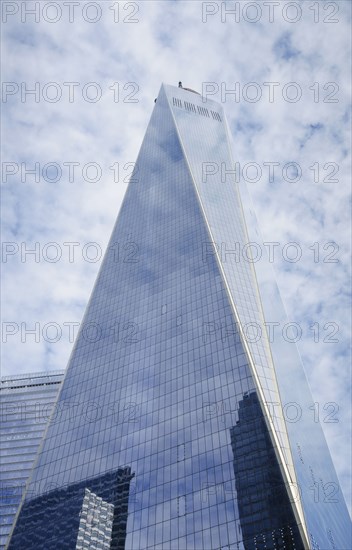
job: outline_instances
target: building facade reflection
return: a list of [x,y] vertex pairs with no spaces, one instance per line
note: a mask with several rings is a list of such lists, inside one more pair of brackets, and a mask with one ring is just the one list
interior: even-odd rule
[[11,540],[11,546],[21,548],[61,548],[65,549],[88,548],[92,550],[98,550],[102,548],[108,548],[112,550],[123,550],[125,546],[128,505],[130,482],[134,476],[128,466],[106,474],[61,488],[57,488],[31,500],[23,506],[21,520]]
[[285,548],[289,550],[303,548],[302,541],[299,534],[283,478],[256,392],[250,392],[245,394],[239,404],[239,419],[234,427],[230,428],[231,443],[233,454],[233,464],[240,522],[245,550],[263,549],[274,550]]

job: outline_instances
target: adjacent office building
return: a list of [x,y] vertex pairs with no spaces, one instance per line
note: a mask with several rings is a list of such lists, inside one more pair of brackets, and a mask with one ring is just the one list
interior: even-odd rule
[[[48,550],[81,548],[87,537],[91,548],[151,549],[322,550],[350,549],[349,516],[322,431],[311,414],[302,414],[297,422],[286,422],[284,404],[293,403],[306,413],[313,403],[295,345],[278,330],[274,339],[267,334],[268,320],[283,326],[287,320],[269,263],[246,260],[238,251],[247,250],[251,241],[259,242],[259,232],[246,190],[236,182],[229,135],[222,106],[186,88],[162,86],[95,286],[59,394],[60,417],[50,423],[35,464],[9,544],[9,550]],[[102,530],[101,516],[107,517],[107,528]],[[98,509],[87,521],[89,507]],[[91,528],[94,517],[97,525],[94,534]]]
[[0,535],[0,549],[4,548],[19,504],[41,440],[52,410],[64,375],[64,371],[53,371],[48,373],[23,374],[15,376],[5,376],[0,379],[0,473],[1,480],[0,499],[1,530]]

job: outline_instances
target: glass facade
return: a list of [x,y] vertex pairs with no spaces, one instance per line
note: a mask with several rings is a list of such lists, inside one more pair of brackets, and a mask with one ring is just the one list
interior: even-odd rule
[[[233,253],[227,254],[225,262],[219,253],[223,244],[239,243],[244,246],[249,240],[239,192],[234,179],[228,133],[221,106],[185,89],[162,85],[98,278],[86,311],[58,399],[59,416],[49,424],[9,545],[9,549],[75,549],[83,541],[82,507],[87,504],[87,489],[113,514],[110,548],[139,549],[270,549],[349,549],[347,509],[342,497],[327,510],[310,498],[304,471],[298,464],[291,437],[300,437],[298,427],[290,429],[283,415],[281,383],[284,377],[286,357],[279,354],[279,366],[265,330],[259,340],[246,330],[264,326],[266,311],[260,292],[265,273],[257,275],[251,263],[239,261]],[[304,449],[306,469],[314,463],[316,477],[320,475],[319,463],[327,469],[330,481],[336,477],[319,424],[308,425],[310,441],[319,440],[323,457],[316,458],[314,448]],[[301,366],[289,354],[287,362],[304,394],[309,393]],[[221,165],[226,166],[226,177],[222,177]],[[92,541],[89,548],[102,548]],[[284,398],[288,387],[283,382]]]
[[41,440],[55,402],[65,371],[56,371],[49,373],[24,374],[15,376],[8,376],[0,378],[0,453],[1,487],[0,513],[1,519],[0,549],[4,548],[19,504]]

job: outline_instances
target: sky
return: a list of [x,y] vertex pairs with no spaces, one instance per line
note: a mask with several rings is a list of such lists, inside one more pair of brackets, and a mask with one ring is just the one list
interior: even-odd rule
[[135,161],[162,82],[189,87],[223,104],[230,128],[234,159],[238,177],[247,185],[268,251],[272,251],[274,269],[289,319],[299,325],[298,347],[346,499],[350,499],[349,478],[350,372],[349,368],[350,238],[350,41],[351,3],[344,1],[250,2],[144,1],[134,2],[2,2],[2,134],[5,139],[2,146],[2,375],[57,370],[66,366],[77,329],[81,321]]

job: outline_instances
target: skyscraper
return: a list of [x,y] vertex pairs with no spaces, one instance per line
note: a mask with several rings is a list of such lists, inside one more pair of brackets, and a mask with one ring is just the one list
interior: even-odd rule
[[[83,539],[82,512],[90,498],[118,519],[120,536],[111,531],[111,548],[142,549],[306,549],[349,549],[349,517],[321,428],[307,412],[312,401],[296,347],[278,332],[273,339],[268,331],[268,322],[285,323],[285,316],[273,275],[265,262],[255,272],[253,262],[244,260],[237,252],[247,249],[253,234],[259,240],[257,225],[245,199],[243,211],[230,151],[229,136],[222,107],[189,89],[162,86],[94,289],[67,370],[59,396],[60,420],[50,423],[8,548],[12,549],[37,549],[75,548]],[[295,423],[285,419],[286,404],[293,404],[305,413]],[[53,491],[44,490],[50,480],[56,484]],[[65,501],[73,502],[65,515]]]
[[0,489],[0,507],[1,525],[0,550],[4,548],[24,490],[46,426],[51,414],[65,371],[54,371],[49,373],[33,373],[2,377],[0,381],[0,475],[1,482]]

